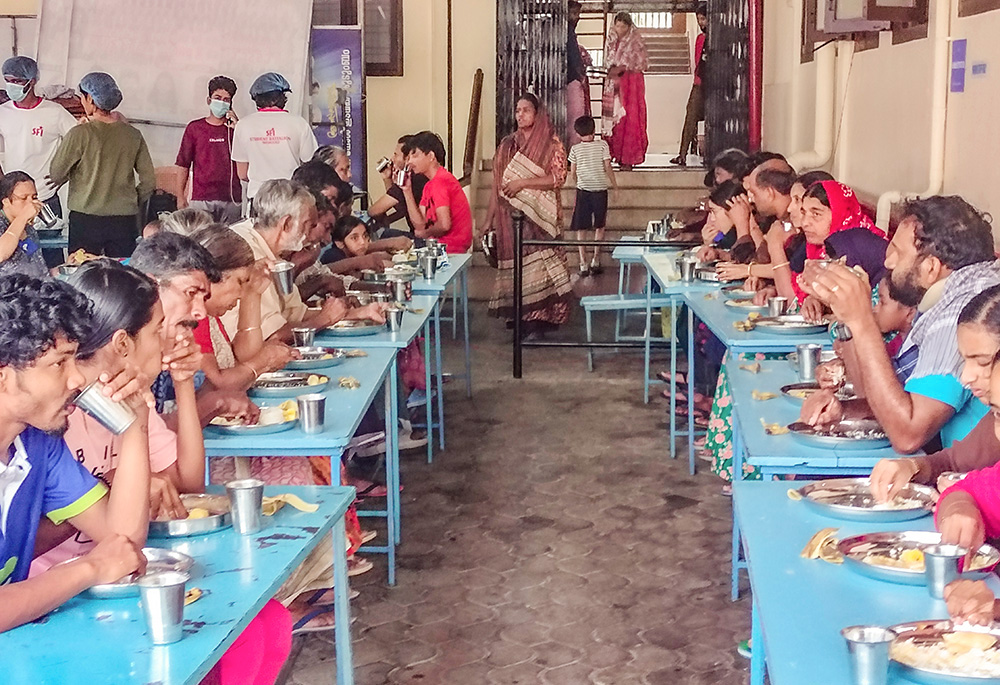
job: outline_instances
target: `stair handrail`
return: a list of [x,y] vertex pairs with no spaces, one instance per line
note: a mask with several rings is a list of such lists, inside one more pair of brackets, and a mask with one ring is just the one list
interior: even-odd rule
[[479,134],[479,125],[484,74],[483,69],[477,69],[474,76],[468,123],[462,169],[463,175],[459,180],[462,187],[471,185],[475,162],[476,151]]

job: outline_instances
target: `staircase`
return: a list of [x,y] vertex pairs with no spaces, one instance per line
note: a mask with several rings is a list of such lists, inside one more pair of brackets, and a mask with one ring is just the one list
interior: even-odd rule
[[[606,240],[618,240],[622,235],[643,233],[649,220],[662,219],[665,214],[695,207],[708,192],[703,183],[704,169],[689,170],[643,170],[615,173],[619,188],[617,195],[612,196],[609,208]],[[473,190],[473,209],[477,226],[481,225],[488,209],[492,180],[492,160],[484,160]],[[572,215],[576,191],[571,187],[564,187],[562,191],[563,219],[564,228],[568,228]]]

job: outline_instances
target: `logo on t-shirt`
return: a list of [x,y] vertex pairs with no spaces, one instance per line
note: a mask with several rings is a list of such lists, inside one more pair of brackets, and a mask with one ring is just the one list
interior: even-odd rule
[[44,134],[44,128],[43,126],[40,126],[32,128],[32,134],[33,136],[42,137]]
[[275,144],[284,141],[291,141],[291,136],[277,135],[275,127],[266,130],[263,136],[251,136],[250,140],[253,142],[259,142],[265,144]]

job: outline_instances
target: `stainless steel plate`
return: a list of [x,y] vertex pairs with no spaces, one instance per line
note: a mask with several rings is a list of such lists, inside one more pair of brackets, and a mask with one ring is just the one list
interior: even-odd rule
[[784,335],[799,335],[825,332],[828,328],[828,324],[815,324],[807,321],[800,315],[786,315],[778,317],[763,317],[755,321],[756,327],[765,329],[767,332]]
[[742,311],[752,312],[754,311],[759,312],[768,310],[768,305],[755,305],[751,299],[729,299],[725,301],[725,306]]
[[724,297],[729,300],[747,300],[751,299],[755,296],[755,292],[745,290],[742,285],[732,285],[721,288],[721,292]]
[[800,422],[791,423],[788,427],[792,436],[802,442],[813,446],[828,447],[851,450],[864,450],[888,447],[890,442],[880,425],[872,419],[846,419],[838,423],[823,428],[819,428]]
[[700,267],[696,268],[696,275],[698,279],[708,282],[721,282],[721,278],[716,270],[714,267]]
[[383,272],[378,272],[370,270],[362,270],[362,281],[370,283],[387,283],[389,279],[387,275]]
[[[814,392],[820,390],[819,384],[813,382],[795,383],[782,386],[781,391],[784,396],[792,401],[801,403]],[[836,391],[835,396],[842,401],[857,399],[857,397],[852,384],[846,384]],[[805,393],[804,396],[800,396],[796,393]]]
[[[803,402],[813,393],[821,389],[818,384],[814,382],[807,382],[805,383],[795,383],[782,386],[780,390],[783,396],[795,402]],[[801,396],[797,395],[796,393],[805,393]]]
[[[153,547],[146,547],[141,551],[147,560],[146,573],[168,571],[187,572],[194,566],[194,559],[186,554],[172,550]],[[108,599],[137,596],[139,595],[139,588],[135,583],[137,576],[131,574],[115,583],[96,585],[84,592],[85,596],[96,599]]]
[[819,481],[797,489],[807,506],[824,515],[843,519],[873,522],[895,522],[916,519],[929,515],[933,510],[937,495],[933,489],[923,485],[911,483],[904,487],[900,494],[902,502],[893,507],[878,503],[870,493],[869,478],[838,478]]
[[[1000,685],[1000,677],[985,675],[965,675],[955,669],[943,667],[927,667],[908,664],[900,660],[896,645],[900,644],[911,638],[932,643],[942,638],[944,634],[962,631],[967,629],[954,626],[951,621],[933,620],[926,620],[904,623],[890,627],[898,636],[894,642],[890,657],[894,666],[903,676],[915,682],[930,685]],[[974,631],[987,633],[1000,639],[1000,628],[994,627],[989,629],[978,627]]]
[[333,367],[343,363],[346,358],[344,352],[340,349],[318,346],[300,347],[296,348],[301,355],[301,359],[291,361],[286,365],[285,370],[304,371]]
[[387,330],[385,325],[369,320],[351,320],[349,321],[342,321],[329,327],[321,329],[317,332],[323,335],[328,335],[340,337],[349,337],[373,335]]
[[297,418],[293,420],[279,423],[263,425],[219,425],[210,423],[205,429],[218,434],[240,436],[273,434],[291,430],[298,422]]
[[231,526],[231,518],[228,497],[224,495],[196,494],[181,494],[181,500],[189,511],[196,508],[201,508],[209,511],[210,515],[204,518],[161,521],[149,521],[149,538],[190,537],[214,532]]
[[[258,379],[248,391],[249,395],[257,397],[270,397],[287,398],[309,393],[320,393],[325,391],[329,384],[329,377],[319,374],[313,374],[302,372],[279,371],[277,372],[261,374]],[[312,374],[327,380],[311,385],[307,381]]]
[[[844,556],[845,565],[863,575],[885,581],[911,585],[925,585],[925,578],[923,568],[899,568],[871,563],[870,554],[881,554],[898,559],[901,554],[907,550],[914,549],[922,550],[929,546],[940,543],[941,537],[940,533],[932,531],[909,531],[905,532],[884,532],[865,534],[846,538],[838,543],[838,549]],[[978,551],[973,563],[973,569],[962,574],[963,579],[980,579],[986,577],[1000,562],[1000,551],[985,543]]]

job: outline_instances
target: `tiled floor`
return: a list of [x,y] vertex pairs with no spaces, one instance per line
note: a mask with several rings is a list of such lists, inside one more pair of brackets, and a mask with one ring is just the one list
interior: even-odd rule
[[[352,603],[356,681],[361,685],[400,683],[428,685],[532,684],[559,685],[672,685],[746,682],[746,662],[735,654],[735,645],[749,633],[749,600],[730,603],[728,592],[731,508],[705,463],[697,477],[688,476],[686,458],[671,462],[665,453],[664,402],[641,404],[641,357],[631,354],[600,357],[596,373],[587,373],[584,351],[527,350],[523,380],[511,379],[509,334],[476,303],[474,314],[475,396],[467,401],[457,383],[447,388],[447,448],[429,467],[419,455],[403,458],[403,536],[397,587],[386,588],[383,561],[375,556],[376,570],[354,580],[362,595]],[[289,683],[295,685],[334,683],[332,632],[301,639]]]

